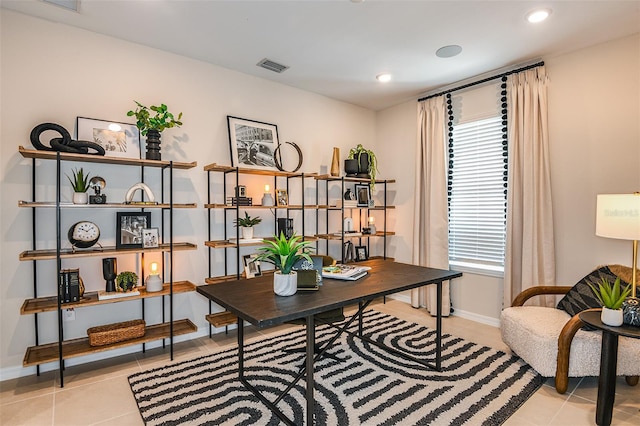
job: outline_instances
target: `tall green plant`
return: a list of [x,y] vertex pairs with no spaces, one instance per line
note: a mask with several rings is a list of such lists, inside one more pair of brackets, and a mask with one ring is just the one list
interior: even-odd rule
[[84,173],[83,168],[78,169],[72,169],[72,173],[73,179],[67,175],[66,176],[68,179],[75,192],[84,193],[89,189],[88,181],[89,183],[89,173],[85,177]]
[[254,261],[262,261],[273,264],[276,268],[280,270],[282,274],[290,274],[295,263],[300,259],[304,259],[310,262],[312,261],[310,257],[306,252],[312,249],[308,246],[313,243],[309,241],[301,241],[301,237],[294,234],[290,239],[286,238],[282,231],[279,237],[275,236],[275,241],[267,240],[262,240],[268,246],[258,249],[259,253]]
[[631,293],[631,284],[628,285],[621,291],[620,278],[618,277],[612,286],[605,277],[601,281],[598,285],[598,289],[589,283],[590,286],[596,297],[603,306],[607,308],[616,310],[621,308],[624,301]]
[[[174,116],[168,109],[167,105],[163,104],[159,106],[153,105],[149,107],[143,105],[136,101],[134,101],[137,105],[136,110],[131,110],[127,112],[127,116],[135,116],[136,120],[136,125],[140,130],[142,135],[146,136],[149,130],[157,130],[158,132],[162,132],[167,128],[178,127],[184,124],[180,121],[182,117],[182,112],[179,113],[177,119]],[[151,116],[151,112],[155,112],[155,115]]]

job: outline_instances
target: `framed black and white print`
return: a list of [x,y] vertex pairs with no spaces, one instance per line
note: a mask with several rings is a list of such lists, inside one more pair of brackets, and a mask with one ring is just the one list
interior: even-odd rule
[[274,157],[275,151],[279,144],[276,125],[230,116],[227,116],[232,166],[256,169],[271,170],[278,170]]
[[151,227],[151,212],[117,212],[116,229],[116,248],[143,248],[143,230],[147,229]]
[[76,130],[77,140],[83,140],[97,143],[105,149],[105,156],[136,159],[141,159],[140,132],[135,124],[130,124],[89,118],[81,117],[77,117]]
[[356,184],[355,186],[356,198],[358,207],[370,207],[369,202],[371,198],[370,193],[370,186],[367,184]]
[[365,246],[357,246],[355,247],[356,257],[355,261],[363,261],[368,259],[368,254],[367,247]]
[[276,206],[287,206],[288,204],[288,194],[286,189],[276,189]]
[[243,261],[245,270],[246,278],[253,278],[262,275],[260,263],[259,261],[255,261],[258,255],[254,253],[254,254],[247,255],[243,256]]
[[159,245],[159,228],[148,228],[142,230],[142,234],[143,248],[157,248]]

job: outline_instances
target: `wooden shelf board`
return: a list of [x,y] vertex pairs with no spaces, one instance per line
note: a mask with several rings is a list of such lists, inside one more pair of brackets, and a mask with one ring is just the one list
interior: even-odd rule
[[[123,302],[167,295],[170,295],[169,284],[165,283],[162,291],[158,292],[147,292],[145,286],[139,287],[135,287],[141,294],[133,296],[103,300],[99,300],[98,296],[98,292],[86,292],[83,299],[78,302],[60,304],[62,309],[76,308],[113,303]],[[54,311],[58,310],[57,296],[34,298],[25,300],[20,310],[21,315],[24,315]],[[195,291],[196,287],[194,284],[188,281],[179,281],[173,283],[173,294]]]
[[[395,235],[395,232],[387,231],[387,233],[380,231],[375,234],[367,234],[359,235],[355,236],[345,235],[345,239],[348,238],[361,238],[380,237],[389,236]],[[330,240],[341,240],[342,238],[341,236],[330,234],[319,234],[315,236],[317,239]]]
[[[104,246],[101,248],[79,249],[74,252],[69,248],[61,249],[61,258],[85,257],[102,256],[112,254],[123,254],[157,252],[164,252],[169,251],[170,247],[169,243],[164,243],[156,248],[133,248],[117,249],[113,246]],[[56,249],[44,249],[40,250],[27,250],[19,254],[19,261],[37,260],[56,259]],[[173,243],[173,251],[195,250],[197,245],[190,243],[180,242],[182,243]]]
[[[316,175],[314,176],[316,180],[337,181],[341,181],[343,178],[345,182],[354,182],[358,183],[361,182],[366,183],[370,183],[372,180],[368,178],[346,177],[348,176],[342,177],[338,177],[325,174],[323,175]],[[395,179],[388,179],[384,180],[376,179],[375,182],[377,184],[392,183],[396,183]]]
[[221,172],[229,173],[234,172],[237,170],[239,174],[245,174],[269,176],[288,177],[302,177],[304,174],[304,177],[314,177],[318,175],[314,173],[286,172],[285,171],[267,170],[255,169],[229,166],[213,163],[204,166],[204,171]]
[[[145,327],[145,336],[109,345],[90,347],[88,337],[64,341],[62,344],[63,359],[67,359],[85,355],[148,342],[162,339],[170,337],[170,323],[163,323]],[[26,352],[23,362],[23,367],[31,366],[58,361],[59,357],[58,342],[53,343],[29,347]],[[197,331],[197,327],[188,319],[173,321],[173,336],[187,334]]]
[[[305,205],[304,207],[301,205],[272,206],[271,206],[254,205],[250,206],[238,206],[240,210],[259,209],[288,209],[292,210],[296,209],[300,210],[305,209],[316,209],[320,206],[314,205]],[[229,205],[225,204],[206,204],[203,206],[207,209],[220,209],[235,210],[236,206]]]
[[[345,206],[344,208],[345,210],[350,209],[367,209],[373,211],[378,210],[383,211],[381,210],[385,210],[384,206],[365,207],[351,206]],[[322,206],[318,206],[318,208],[338,211],[342,210],[342,207],[336,206],[320,205]],[[387,209],[395,209],[395,206],[387,205],[386,208]]]
[[[60,203],[60,208],[107,208],[130,209],[166,209],[171,208],[171,205],[166,203],[152,204],[134,204],[116,203],[94,204],[75,204],[66,202],[64,203]],[[55,208],[56,204],[55,201],[45,201],[33,202],[20,200],[18,203],[18,207],[27,207],[31,208],[35,207],[42,208]],[[197,208],[197,203],[174,203],[172,208]]]
[[[114,157],[94,155],[85,154],[67,153],[60,152],[60,159],[66,161],[76,161],[92,163],[104,163],[118,165],[129,165],[151,167],[157,167],[161,168],[169,166],[171,162],[164,160],[152,160]],[[56,160],[57,155],[57,151],[48,151],[27,149],[19,145],[19,153],[25,158],[30,158]],[[197,162],[183,163],[185,162],[173,162],[173,169],[189,169],[197,166]]]
[[[214,240],[210,241],[205,241],[204,243],[206,247],[215,248],[235,248],[239,244],[234,240]],[[241,247],[258,246],[265,244],[261,241],[257,242],[243,243],[240,244]],[[318,237],[312,236],[305,236],[303,241],[316,241]],[[266,237],[262,240],[274,241],[274,237]],[[255,238],[260,238],[259,236]]]
[[226,311],[207,315],[206,314],[205,318],[209,323],[215,327],[219,327],[231,325],[237,323],[237,317],[230,312]]

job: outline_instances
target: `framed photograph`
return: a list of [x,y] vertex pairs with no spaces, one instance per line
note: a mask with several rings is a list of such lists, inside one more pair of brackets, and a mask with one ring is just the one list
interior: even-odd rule
[[116,231],[116,248],[143,248],[143,230],[147,229],[151,227],[151,212],[117,212]]
[[147,228],[142,230],[143,248],[157,248],[159,245],[159,228]]
[[274,159],[275,151],[279,144],[276,124],[275,125],[231,116],[227,116],[231,156],[231,166],[268,170],[278,170]]
[[368,255],[367,248],[366,246],[357,246],[355,247],[356,257],[355,261],[363,261],[368,259]]
[[246,278],[252,278],[263,275],[261,273],[260,261],[253,261],[257,256],[257,254],[252,254],[243,256],[244,267],[246,276]]
[[77,117],[76,130],[77,130],[76,139],[89,141],[97,143],[105,149],[105,156],[137,159],[141,158],[140,132],[136,125],[118,122],[108,121],[82,117]]
[[288,204],[288,197],[287,190],[283,189],[276,189],[276,206],[287,206]]
[[246,191],[246,186],[244,185],[240,185],[236,186],[236,197],[246,197],[247,192]]
[[360,207],[370,207],[370,202],[371,198],[370,191],[370,186],[367,184],[356,184],[355,187],[357,206]]

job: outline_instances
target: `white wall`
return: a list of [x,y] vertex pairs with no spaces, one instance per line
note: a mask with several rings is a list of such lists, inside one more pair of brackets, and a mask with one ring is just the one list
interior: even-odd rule
[[[549,88],[549,122],[552,182],[557,272],[557,283],[569,286],[600,265],[612,263],[631,264],[631,242],[595,237],[595,209],[596,195],[600,193],[628,193],[640,190],[640,36],[636,35],[555,57],[543,58],[551,81]],[[462,278],[454,281],[451,288],[453,304],[457,313],[484,322],[497,324],[502,305],[502,279],[466,273]],[[416,103],[412,101],[377,113],[377,149],[393,146],[389,151],[413,152],[416,142]],[[394,163],[393,172],[399,178],[396,228],[406,237],[401,243],[411,244],[408,236],[412,226],[414,180],[415,168],[413,161]],[[406,260],[402,252],[397,259]]]
[[[330,164],[333,146],[341,147],[342,157],[359,142],[369,146],[375,139],[375,114],[371,111],[314,94],[186,58],[66,26],[29,17],[2,9],[1,24],[1,122],[0,141],[1,201],[0,288],[0,352],[2,379],[34,372],[33,368],[22,369],[22,359],[27,347],[34,344],[33,315],[20,316],[18,311],[24,300],[33,296],[31,262],[18,262],[18,253],[31,248],[31,211],[17,208],[17,200],[30,199],[31,161],[22,158],[17,151],[19,144],[30,148],[29,133],[38,123],[53,122],[63,125],[73,136],[77,116],[127,122],[126,112],[134,107],[133,99],[148,104],[167,103],[171,110],[184,112],[183,127],[164,131],[162,138],[163,159],[199,162],[195,169],[176,172],[176,202],[198,202],[198,209],[176,211],[174,232],[178,239],[198,244],[198,251],[175,253],[175,278],[202,284],[207,275],[207,249],[203,246],[207,233],[206,211],[202,207],[206,200],[206,174],[201,167],[209,163],[230,164],[226,116],[231,115],[276,124],[281,141],[294,141],[300,145],[305,159],[301,171],[318,172]],[[88,327],[140,317],[138,301],[75,310],[77,319],[65,325],[66,337],[82,337]],[[107,179],[106,193],[111,201],[123,200],[127,189],[139,179],[136,170],[84,163],[84,168]],[[205,331],[208,304],[202,296],[193,293],[174,297],[176,318],[189,318]],[[88,290],[95,291],[105,287],[100,271],[100,257],[64,261],[63,267],[79,266]],[[41,208],[38,212],[39,234],[38,247],[55,247],[55,210]],[[115,212],[111,210],[92,210],[89,218],[101,226],[103,243],[114,242]],[[55,174],[53,162],[38,161],[38,174],[46,179],[38,184],[39,197],[52,200],[55,194],[51,179]],[[55,286],[43,277],[55,276],[55,261],[38,262],[39,295],[55,294]],[[56,313],[40,314],[41,343],[57,340]],[[63,213],[63,231],[75,220],[86,217],[88,210]],[[159,299],[152,299],[147,310],[149,322],[157,322]],[[136,267],[134,256],[118,256],[119,269]],[[252,181],[248,189],[250,196],[259,197],[265,181]],[[157,186],[158,173],[150,171],[150,182]],[[159,223],[158,211],[151,216],[155,226]],[[65,185],[62,197],[71,197]],[[217,263],[223,255],[216,253]],[[65,172],[73,165],[65,164]],[[117,352],[103,353],[110,357]]]

